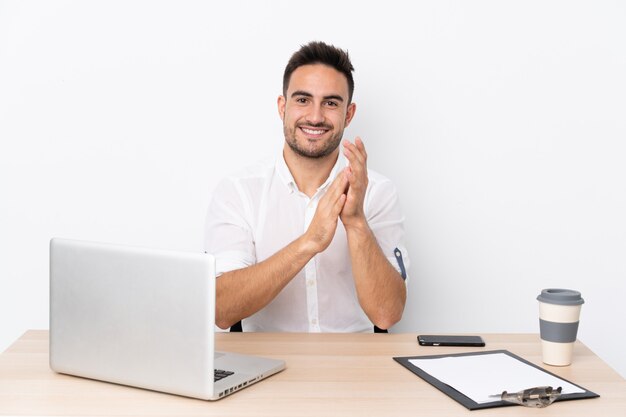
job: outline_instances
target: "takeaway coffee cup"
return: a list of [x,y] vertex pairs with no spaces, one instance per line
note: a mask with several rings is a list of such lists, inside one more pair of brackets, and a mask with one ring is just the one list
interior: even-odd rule
[[543,362],[549,365],[562,366],[570,365],[572,361],[573,345],[576,340],[581,307],[584,302],[579,291],[564,289],[544,289],[537,298],[539,302],[540,336],[541,337]]

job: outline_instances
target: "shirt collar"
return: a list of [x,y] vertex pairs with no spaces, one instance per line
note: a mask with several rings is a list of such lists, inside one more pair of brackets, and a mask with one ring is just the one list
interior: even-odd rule
[[[277,159],[275,167],[278,174],[281,180],[289,190],[290,194],[296,191],[299,191],[294,179],[287,165],[282,152],[282,151]],[[329,175],[325,182],[318,188],[318,192],[329,186],[331,182],[335,179],[337,175],[347,164],[345,157],[340,153],[338,158]]]

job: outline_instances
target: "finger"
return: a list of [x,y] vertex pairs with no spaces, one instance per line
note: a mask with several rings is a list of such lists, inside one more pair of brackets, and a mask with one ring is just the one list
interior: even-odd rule
[[358,158],[353,154],[351,154],[346,156],[350,164],[349,169],[350,167],[350,173],[349,177],[351,185],[354,185],[355,181],[359,181],[363,182],[367,181],[367,168],[365,164],[365,161]]
[[355,138],[354,146],[355,152],[356,152],[358,156],[360,161],[365,165],[367,158],[367,152],[366,152],[364,144],[360,137]]
[[364,143],[360,137],[356,137],[354,141],[355,142],[352,142],[348,140],[344,140],[343,142],[344,146],[351,148],[353,148],[357,152],[366,155]]
[[342,211],[345,205],[347,197],[346,194],[341,194],[340,197],[335,203],[332,211],[333,217],[338,217]]
[[365,163],[365,157],[359,149],[353,144],[348,141],[344,141],[344,154],[352,166],[358,164],[362,165],[366,164]]
[[355,140],[355,144],[365,159],[367,159],[367,152],[366,152],[364,144],[361,138],[359,137],[358,136]]
[[333,181],[329,187],[328,190],[322,199],[329,199],[335,202],[340,196],[340,195],[344,193],[348,185],[348,179],[344,168],[337,176]]

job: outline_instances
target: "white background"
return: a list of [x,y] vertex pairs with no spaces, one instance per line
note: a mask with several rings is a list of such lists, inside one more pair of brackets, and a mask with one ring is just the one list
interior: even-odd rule
[[370,155],[369,166],[395,181],[407,219],[408,245],[412,261],[409,301],[402,321],[393,331],[424,332],[538,332],[536,296],[543,287],[578,288],[585,298],[578,337],[625,377],[626,254],[626,3],[619,1],[385,1],[332,1],[307,2],[273,1],[189,2],[110,1],[94,2],[0,2],[0,352],[27,329],[48,327],[48,240],[55,236],[185,250],[202,249],[204,217],[210,190],[222,176],[260,158],[278,154],[283,138],[275,101],[281,90],[282,71],[291,53],[310,40],[323,40],[349,50],[355,66],[357,115],[346,137],[362,136]]

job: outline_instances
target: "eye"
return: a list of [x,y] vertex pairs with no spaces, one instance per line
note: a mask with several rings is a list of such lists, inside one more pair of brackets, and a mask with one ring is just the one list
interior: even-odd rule
[[327,106],[332,107],[337,107],[338,105],[338,103],[334,101],[327,101],[326,104]]
[[296,103],[302,104],[306,104],[308,101],[309,100],[305,97],[299,97],[295,99]]

